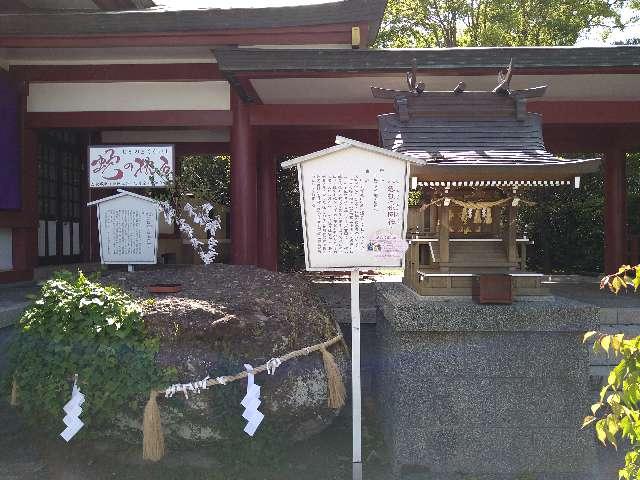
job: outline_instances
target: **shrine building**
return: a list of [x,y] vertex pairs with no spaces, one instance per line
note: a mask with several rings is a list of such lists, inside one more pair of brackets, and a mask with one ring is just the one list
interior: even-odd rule
[[[605,181],[605,267],[608,272],[639,258],[628,233],[626,210],[625,153],[640,150],[640,46],[472,48],[389,50],[373,49],[387,0],[346,0],[291,7],[169,10],[151,0],[16,0],[0,5],[0,283],[31,280],[38,266],[100,261],[96,212],[85,205],[116,194],[115,188],[89,188],[87,151],[90,145],[174,145],[177,170],[182,156],[193,154],[228,154],[231,158],[231,204],[227,239],[232,263],[278,269],[278,223],[289,219],[279,218],[276,180],[278,161],[287,155],[300,156],[332,146],[337,135],[408,154],[412,133],[393,119],[419,112],[428,142],[417,133],[417,149],[452,138],[433,133],[447,127],[435,92],[452,92],[464,81],[460,102],[477,101],[474,129],[455,138],[502,139],[520,135],[523,144],[541,152],[538,158],[520,158],[506,171],[466,154],[447,167],[423,166],[413,179],[434,192],[434,199],[447,197],[450,189],[501,181],[510,188],[528,182],[560,182],[574,184],[581,175],[603,168]],[[439,289],[438,272],[455,273],[452,257],[463,258],[464,244],[455,242],[456,229],[475,228],[479,237],[496,226],[487,220],[487,202],[496,201],[490,195],[465,208],[463,195],[458,197],[460,211],[450,218],[441,204],[432,204],[422,218],[422,254],[416,246],[410,281],[415,289]],[[524,98],[475,95],[470,92],[490,92],[497,84],[497,73],[513,62],[511,90],[527,92],[528,87],[547,86],[544,96],[528,92]],[[407,89],[405,74],[415,61],[415,74],[424,84],[424,94],[412,100],[396,93]],[[523,244],[510,230],[505,267],[517,270]],[[508,115],[504,131],[491,131],[482,124],[483,115]],[[178,232],[161,230],[161,247],[181,242]],[[451,239],[438,227],[450,220],[463,223],[453,226]],[[464,215],[475,209],[484,221],[464,223]],[[456,115],[456,105],[448,102],[448,115]],[[601,158],[601,162],[580,162],[581,158]],[[563,164],[562,158],[577,159]]]

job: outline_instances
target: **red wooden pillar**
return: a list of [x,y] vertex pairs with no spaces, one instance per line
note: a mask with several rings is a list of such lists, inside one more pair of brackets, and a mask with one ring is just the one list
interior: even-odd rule
[[33,278],[33,271],[36,266],[38,255],[38,241],[37,236],[38,216],[37,167],[37,152],[38,144],[36,132],[30,129],[23,129],[22,136],[22,207],[20,213],[20,220],[12,230],[13,266],[15,276],[8,281],[16,281],[29,280]]
[[604,210],[605,242],[605,273],[611,273],[617,271],[618,267],[627,263],[627,240],[626,236],[627,212],[627,199],[626,174],[625,170],[626,158],[625,152],[620,149],[614,148],[607,151],[604,156],[604,179],[605,201]]
[[276,160],[268,131],[261,138],[259,150],[258,187],[259,199],[258,228],[258,266],[273,271],[277,271],[278,263],[278,213],[277,190],[277,169]]
[[257,171],[256,152],[250,118],[250,104],[245,103],[233,90],[231,96],[231,107],[233,118],[231,134],[231,263],[242,265],[257,265]]

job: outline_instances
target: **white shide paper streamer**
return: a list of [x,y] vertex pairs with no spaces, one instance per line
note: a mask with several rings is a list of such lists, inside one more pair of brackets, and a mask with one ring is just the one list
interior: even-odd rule
[[67,415],[62,419],[66,426],[65,430],[60,434],[63,439],[68,442],[73,438],[84,425],[84,424],[79,417],[82,412],[81,406],[85,400],[85,396],[80,391],[77,385],[77,373],[74,379],[71,398],[67,404],[63,408],[63,409]]
[[241,403],[241,404],[245,409],[242,415],[244,419],[248,422],[243,431],[253,438],[253,436],[264,418],[264,414],[257,410],[261,403],[260,398],[260,386],[254,383],[253,367],[249,364],[243,364],[248,374],[247,392]]
[[203,380],[186,384],[175,384],[165,390],[165,397],[169,398],[173,396],[178,392],[182,392],[187,400],[188,398],[188,390],[199,394],[201,390],[205,390],[208,388],[207,383],[210,377],[206,376]]

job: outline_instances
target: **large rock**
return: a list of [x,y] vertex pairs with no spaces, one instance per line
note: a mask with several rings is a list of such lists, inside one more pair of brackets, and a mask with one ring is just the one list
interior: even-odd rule
[[[128,273],[114,272],[104,277],[104,282],[117,284],[137,298],[154,298],[154,302],[145,309],[145,320],[152,334],[160,337],[159,366],[176,368],[175,383],[187,383],[205,378],[232,375],[244,370],[243,364],[260,365],[275,357],[330,339],[337,334],[335,323],[328,311],[313,294],[309,283],[303,276],[276,273],[250,267],[215,264],[209,266],[167,267]],[[256,436],[272,434],[283,440],[301,440],[323,430],[339,412],[327,407],[327,381],[322,358],[319,352],[288,361],[278,368],[275,375],[259,374],[255,380],[262,388],[260,409],[266,416]],[[170,399],[159,398],[164,433],[169,443],[212,443],[242,434],[244,423],[240,402],[246,390],[246,381],[240,381],[224,386],[215,386],[198,394],[190,394],[188,400],[181,393]],[[145,286],[156,283],[182,283],[182,291],[178,294],[150,295]],[[330,348],[347,382],[348,358],[342,343]],[[121,423],[139,429],[140,418],[121,419]]]

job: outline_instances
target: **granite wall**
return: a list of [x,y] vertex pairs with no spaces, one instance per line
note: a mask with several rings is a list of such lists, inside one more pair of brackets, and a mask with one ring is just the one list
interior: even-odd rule
[[568,480],[590,478],[595,456],[592,432],[579,430],[592,399],[589,389],[589,355],[581,340],[581,333],[595,327],[598,309],[583,304],[553,297],[504,305],[477,305],[470,300],[419,297],[401,284],[378,285],[379,314],[377,326],[379,371],[375,378],[379,412],[397,476],[423,479]]

